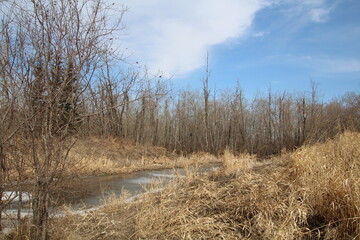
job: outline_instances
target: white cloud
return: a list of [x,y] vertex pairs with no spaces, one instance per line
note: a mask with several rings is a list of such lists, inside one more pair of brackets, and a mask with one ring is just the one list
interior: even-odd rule
[[307,12],[308,12],[308,16],[311,21],[319,23],[322,23],[328,20],[330,14],[336,4],[336,2],[334,2],[330,5],[327,0],[302,0],[304,1],[299,3],[303,5],[303,10]]
[[256,13],[268,4],[266,0],[163,0],[123,0],[122,3],[130,8],[126,14],[124,20],[128,30],[128,35],[124,37],[122,45],[133,51],[133,58],[141,64],[146,64],[151,71],[161,70],[168,74],[185,74],[204,65],[207,50],[212,46],[226,42],[230,39],[242,37],[247,34]]
[[324,22],[327,20],[330,9],[319,8],[315,8],[310,11],[310,17],[312,21],[319,22],[319,23]]

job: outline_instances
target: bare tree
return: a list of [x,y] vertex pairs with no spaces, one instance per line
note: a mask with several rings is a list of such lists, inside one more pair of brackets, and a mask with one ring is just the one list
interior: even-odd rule
[[209,139],[209,98],[210,94],[209,83],[210,74],[209,67],[209,56],[207,52],[206,61],[206,68],[205,77],[203,80],[203,87],[204,107],[204,113],[205,133],[205,137],[206,151],[209,151],[209,144],[210,146]]
[[24,0],[6,2],[5,18],[12,20],[2,32],[2,38],[7,31],[11,40],[8,47],[11,55],[9,59],[17,66],[11,69],[6,65],[4,79],[11,79],[19,88],[22,94],[20,106],[24,122],[24,130],[18,133],[24,144],[28,146],[23,154],[28,154],[35,177],[32,202],[33,210],[33,225],[31,232],[31,239],[47,239],[48,210],[50,202],[49,193],[57,181],[54,179],[60,179],[66,169],[68,153],[73,144],[71,137],[75,134],[82,121],[80,112],[79,101],[89,85],[94,74],[101,66],[104,54],[111,55],[111,44],[115,31],[121,28],[121,20],[124,10],[118,11],[119,17],[111,27],[108,23],[110,7],[103,0]]

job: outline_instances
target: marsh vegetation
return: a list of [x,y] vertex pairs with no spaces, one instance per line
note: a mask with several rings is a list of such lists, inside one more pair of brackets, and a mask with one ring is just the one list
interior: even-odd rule
[[286,153],[265,161],[258,161],[256,157],[251,155],[235,156],[227,150],[222,157],[223,167],[204,176],[190,175],[186,178],[178,179],[160,191],[144,195],[131,202],[124,201],[125,196],[109,202],[103,209],[79,216],[70,214],[62,219],[56,219],[51,226],[51,236],[56,239],[88,239],[95,236],[99,239],[358,239],[360,232],[360,208],[359,151],[360,133],[347,132],[325,142],[310,146],[304,146],[294,152]]

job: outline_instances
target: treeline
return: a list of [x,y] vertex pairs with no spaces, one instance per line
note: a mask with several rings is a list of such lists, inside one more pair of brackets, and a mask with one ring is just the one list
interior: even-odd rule
[[[118,136],[133,140],[136,144],[150,144],[165,147],[170,150],[185,154],[193,152],[202,151],[218,154],[223,152],[227,148],[237,153],[246,152],[262,155],[275,154],[284,149],[290,150],[300,146],[306,142],[313,142],[322,141],[346,129],[360,130],[360,95],[352,92],[329,102],[323,102],[317,84],[313,81],[309,87],[310,91],[293,93],[287,92],[274,92],[269,89],[266,93],[258,94],[252,99],[246,99],[240,85],[233,90],[211,91],[205,79],[202,90],[181,90],[174,93],[163,83],[154,79],[147,82],[139,78],[137,85],[132,71],[131,77],[107,79],[103,78],[92,93],[92,101],[88,101],[86,114],[89,115],[87,121],[82,123],[82,133],[89,136]],[[133,87],[129,87],[129,83],[133,83]],[[137,102],[132,99],[141,98]]]

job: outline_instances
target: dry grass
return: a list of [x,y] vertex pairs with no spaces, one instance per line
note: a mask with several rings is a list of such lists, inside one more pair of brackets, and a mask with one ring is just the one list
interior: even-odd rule
[[71,169],[75,170],[77,174],[84,175],[99,175],[104,174],[127,173],[141,170],[183,167],[194,164],[200,164],[219,161],[212,155],[204,153],[198,153],[185,157],[169,154],[165,149],[160,147],[136,145],[121,139],[113,138],[106,138],[102,139],[96,138],[88,138],[86,139],[78,139],[75,144],[69,155]]
[[[74,140],[75,142],[69,153],[65,169],[61,170],[61,176],[86,176],[103,175],[123,173],[127,173],[144,170],[183,167],[190,165],[203,164],[211,162],[217,162],[221,161],[214,156],[206,153],[195,153],[186,157],[177,155],[174,153],[169,153],[165,148],[148,145],[137,145],[130,141],[119,138],[110,137],[106,138],[88,137],[90,138],[82,138]],[[32,162],[25,162],[25,166],[22,174],[25,179],[32,179],[34,175],[34,170],[30,168]],[[14,179],[18,178],[15,168],[11,168],[9,172],[11,177]],[[29,160],[29,152],[25,152],[22,158]],[[13,158],[8,160],[16,161],[16,154]]]
[[[69,139],[69,146],[72,141],[75,142],[69,153],[65,169],[58,169],[62,176],[67,176],[80,175],[84,176],[122,173],[148,169],[170,167],[174,165],[174,160],[177,156],[168,153],[165,148],[146,145],[137,145],[129,141],[119,138],[106,138],[88,137],[90,138]],[[25,179],[33,179],[35,172],[31,167],[32,165],[28,143],[23,141],[19,140],[15,149],[7,155],[8,161],[16,163],[20,159],[24,160],[24,165],[22,174]],[[18,176],[14,166],[11,166],[9,173],[14,181]],[[38,156],[41,160],[44,157],[40,155]]]
[[[295,152],[267,162],[257,163],[254,156],[246,155],[237,158],[228,151],[223,156],[224,168],[205,176],[191,176],[187,178],[181,178],[161,191],[147,194],[138,200],[130,203],[122,201],[114,201],[104,209],[84,216],[69,216],[53,224],[52,233],[55,239],[249,239],[360,239],[360,204],[359,200],[360,152],[360,133],[346,133],[326,142],[326,143],[303,147]],[[63,230],[56,229],[60,224]]]
[[[242,173],[236,169],[231,173],[218,172],[205,178],[196,178],[148,197],[144,201],[138,208],[136,218],[136,238],[143,239],[250,239],[258,238],[273,239],[282,236],[286,239],[300,237],[297,225],[304,222],[306,218],[304,212],[300,205],[295,207],[295,197],[289,195],[289,188],[277,181],[279,176],[278,172],[267,177],[250,171],[247,167]],[[286,198],[289,202],[283,202]]]
[[240,160],[227,151],[224,156],[224,171],[213,174],[205,178],[194,178],[189,181],[180,183],[159,193],[148,196],[138,207],[135,219],[135,231],[137,239],[356,239],[360,237],[360,208],[359,195],[360,133],[346,133],[325,143],[312,146],[306,146],[294,152],[288,160],[278,161],[273,160],[271,164],[267,163],[256,163],[251,156],[243,156]]
[[309,147],[303,147],[291,155],[291,173],[295,184],[302,190],[303,200],[310,208],[311,214],[307,221],[316,228],[312,230],[329,238],[338,239],[349,236],[360,238],[360,133],[355,133],[348,132],[337,136],[334,140],[330,140],[323,144],[319,144]]
[[256,156],[254,155],[246,154],[242,154],[239,156],[235,156],[230,150],[226,149],[222,157],[223,168],[225,173],[232,173],[236,172],[249,171],[256,163]]
[[149,146],[138,146],[130,142],[117,138],[88,138],[84,139],[77,139],[76,143],[70,152],[69,157],[70,163],[76,171],[78,173],[82,175],[88,175],[111,174],[125,172],[130,172],[136,170],[141,165],[146,165],[145,162],[150,163],[150,159],[154,159],[160,156],[166,156],[166,151],[164,148]]
[[134,231],[134,217],[135,213],[133,204],[126,202],[125,200],[128,196],[125,195],[119,198],[115,198],[111,201],[107,203],[106,207],[96,211],[90,211],[85,214],[78,214],[68,209],[67,215],[62,218],[54,219],[50,227],[50,233],[51,239],[60,240],[78,240],[82,239],[86,240],[97,239],[129,239],[133,237]]

